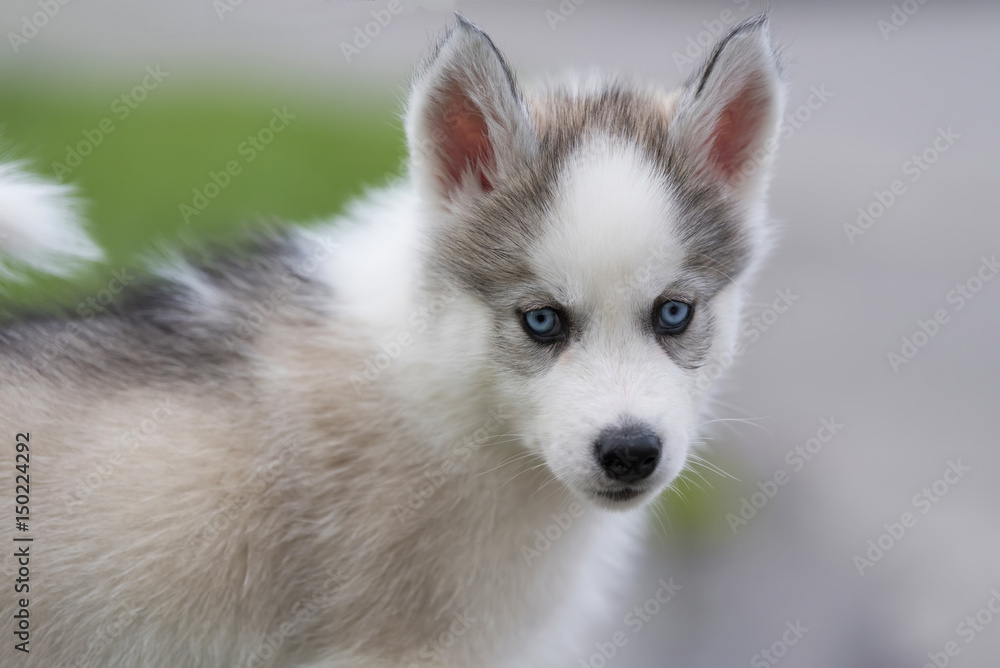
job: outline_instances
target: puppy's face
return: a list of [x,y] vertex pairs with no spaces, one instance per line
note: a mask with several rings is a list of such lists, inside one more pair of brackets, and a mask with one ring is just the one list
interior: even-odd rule
[[483,365],[503,403],[514,408],[527,447],[540,454],[555,477],[583,497],[606,508],[627,508],[652,499],[683,469],[715,364],[732,346],[738,326],[741,283],[762,246],[765,173],[784,96],[778,67],[763,19],[742,25],[724,40],[701,72],[673,97],[608,82],[557,89],[523,98],[499,52],[482,32],[461,20],[436,50],[415,87],[407,119],[415,177],[432,213],[429,261],[437,272],[462,285],[471,350],[484,351]]
[[[647,154],[626,142],[599,136],[582,145],[566,162],[554,189],[550,211],[526,255],[526,279],[505,289],[503,299],[490,302],[493,317],[492,355],[503,367],[501,377],[506,399],[518,407],[523,426],[557,478],[598,504],[616,507],[639,503],[655,495],[681,471],[694,433],[701,396],[708,383],[706,363],[727,349],[736,328],[738,288],[728,277],[739,274],[748,261],[752,242],[741,232],[735,217],[703,222],[685,208],[669,179]],[[688,227],[705,222],[719,227],[712,248],[685,238]]]

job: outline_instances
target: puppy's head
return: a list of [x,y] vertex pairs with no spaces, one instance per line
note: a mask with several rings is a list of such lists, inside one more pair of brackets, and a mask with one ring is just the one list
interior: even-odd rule
[[411,165],[428,221],[427,265],[434,276],[463,288],[449,327],[453,354],[476,365],[506,405],[513,406],[528,447],[541,454],[553,474],[575,492],[604,507],[625,508],[651,499],[682,470],[697,424],[698,409],[719,360],[735,342],[743,282],[765,243],[764,193],[784,98],[784,85],[764,17],[736,26],[684,87],[672,94],[609,80],[570,83],[524,95],[496,46],[480,29],[461,19],[438,45],[416,78],[406,117]]

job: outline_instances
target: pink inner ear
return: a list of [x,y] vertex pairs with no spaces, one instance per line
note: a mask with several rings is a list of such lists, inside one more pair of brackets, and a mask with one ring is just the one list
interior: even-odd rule
[[460,185],[462,175],[471,169],[477,174],[484,192],[492,190],[492,186],[485,172],[494,168],[494,154],[485,117],[467,98],[461,97],[457,99],[452,97],[445,106],[442,119],[441,148],[444,154],[445,172],[443,176],[445,188],[448,193]]
[[710,157],[716,171],[728,180],[732,181],[737,177],[741,169],[750,157],[754,146],[758,140],[767,114],[767,105],[753,86],[746,86],[736,97],[728,102],[716,121],[711,137]]

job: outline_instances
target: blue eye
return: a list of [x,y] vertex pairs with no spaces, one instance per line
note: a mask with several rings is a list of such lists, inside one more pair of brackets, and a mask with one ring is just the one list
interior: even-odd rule
[[545,339],[550,339],[560,335],[562,328],[562,324],[558,314],[553,308],[543,308],[524,312],[523,317],[524,323],[529,333],[538,338]]
[[659,329],[663,332],[669,334],[678,334],[684,331],[689,323],[693,312],[693,307],[683,302],[671,300],[663,303],[659,310]]

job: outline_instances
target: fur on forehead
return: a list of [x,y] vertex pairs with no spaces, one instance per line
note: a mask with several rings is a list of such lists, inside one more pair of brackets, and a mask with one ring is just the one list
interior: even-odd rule
[[[669,256],[670,262],[705,276],[710,293],[739,274],[746,265],[751,244],[741,224],[742,208],[710,184],[678,180],[679,171],[669,152],[668,135],[671,117],[672,98],[660,90],[619,79],[596,79],[528,92],[525,99],[539,137],[539,147],[534,160],[508,179],[500,181],[488,195],[455,202],[450,212],[450,223],[431,230],[434,265],[450,279],[489,296],[503,296],[511,286],[535,281],[541,242],[560,234],[569,243],[590,243],[601,233],[606,241],[646,246],[646,252],[629,257],[643,260],[633,271],[654,266]],[[581,224],[581,216],[599,210],[607,226],[599,228]],[[566,256],[576,264],[585,261],[580,255]],[[641,223],[633,214],[645,204]]]
[[[533,252],[561,219],[564,236],[594,234],[595,225],[571,226],[560,198],[571,179],[589,178],[596,186],[580,190],[594,212],[620,222],[600,233],[620,245],[640,231],[631,227],[644,224],[643,243],[654,243],[651,221],[659,219],[672,247],[670,261],[714,284],[715,291],[745,272],[763,238],[763,189],[783,101],[781,71],[763,19],[743,23],[726,36],[696,76],[674,95],[619,79],[588,79],[541,87],[525,94],[497,48],[480,29],[460,18],[419,72],[411,94],[406,123],[411,155],[410,171],[426,205],[430,266],[442,276],[486,297],[504,296],[512,286],[536,281]],[[620,187],[597,187],[601,170],[613,166]],[[639,223],[623,209],[638,206],[639,198],[647,204]],[[626,186],[637,199],[627,202],[620,196]],[[605,202],[595,200],[601,192],[608,194]]]
[[582,140],[577,149],[566,157],[553,198],[547,223],[530,252],[532,270],[544,285],[558,286],[562,303],[585,301],[609,302],[634,291],[645,292],[650,299],[663,289],[665,281],[678,279],[685,252],[670,222],[677,214],[666,178],[661,169],[630,140],[620,137],[595,134]]

